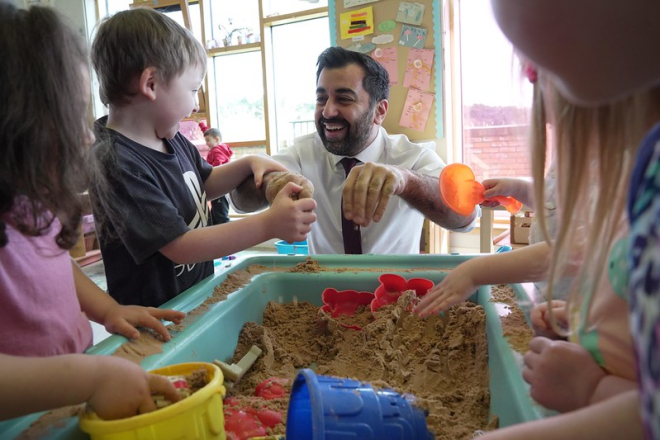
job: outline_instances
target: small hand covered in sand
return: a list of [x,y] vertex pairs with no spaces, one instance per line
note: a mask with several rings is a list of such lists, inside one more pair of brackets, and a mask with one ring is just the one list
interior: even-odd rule
[[424,295],[415,309],[415,313],[422,317],[425,317],[447,309],[461,302],[466,300],[474,293],[477,288],[469,269],[463,264],[458,266],[445,276],[443,280]]
[[96,356],[98,365],[93,386],[93,392],[87,402],[99,417],[105,420],[120,419],[157,410],[151,394],[160,394],[173,403],[178,401],[182,398],[169,379],[163,376],[148,373],[139,366],[127,360],[110,356]]
[[598,384],[607,375],[598,365],[588,351],[578,344],[558,340],[554,341],[543,337],[534,337],[530,343],[530,349],[524,356],[524,367],[522,373],[524,380],[531,385],[530,394],[534,400],[547,408],[562,412],[566,412],[587,406]]
[[287,172],[274,172],[265,177],[266,185],[265,197],[268,202],[271,206],[275,198],[286,185],[287,183],[292,182],[302,187],[301,191],[292,195],[293,199],[299,199],[312,198],[314,193],[314,187],[310,180],[299,174]]
[[311,198],[306,198],[298,199],[294,196],[302,191],[304,188],[289,181],[278,193],[273,202],[271,207],[266,212],[268,218],[266,222],[266,227],[272,231],[271,235],[289,242],[304,241],[311,229],[311,224],[316,221],[316,215],[313,211],[316,207],[316,202]]
[[[530,312],[530,321],[534,330],[536,335],[544,336],[553,339],[561,338],[562,336],[556,334],[551,325],[548,303],[547,301],[534,305]],[[561,300],[551,300],[552,315],[559,327],[565,329],[568,327],[568,322],[566,310],[566,302]]]
[[108,332],[120,334],[130,339],[137,339],[141,333],[135,328],[139,326],[154,329],[165,341],[169,341],[171,336],[161,320],[166,320],[178,323],[185,317],[185,313],[179,311],[139,306],[126,306],[117,304],[108,309],[101,324],[103,324]]
[[481,183],[485,189],[483,195],[485,199],[481,205],[487,207],[495,207],[500,205],[499,201],[491,200],[490,199],[496,196],[512,197],[526,204],[531,197],[533,189],[532,188],[532,183],[520,179],[508,178],[500,178],[498,179],[487,179],[481,182]]
[[407,185],[407,176],[406,171],[394,166],[368,162],[352,169],[346,180],[343,191],[343,211],[346,218],[361,226],[367,227],[373,221],[378,222],[382,217],[392,196],[401,194]]
[[282,164],[267,156],[263,155],[254,155],[246,157],[249,161],[253,176],[256,188],[260,188],[264,180],[264,176],[273,172],[289,172]]

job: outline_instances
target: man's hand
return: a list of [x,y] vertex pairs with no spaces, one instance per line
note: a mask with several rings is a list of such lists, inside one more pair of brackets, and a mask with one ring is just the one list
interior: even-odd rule
[[299,174],[287,172],[273,172],[268,174],[263,178],[266,186],[265,192],[265,196],[269,204],[272,205],[276,197],[285,186],[290,182],[292,182],[302,187],[301,191],[293,195],[293,199],[299,199],[312,198],[314,193],[314,186],[308,179]]
[[387,207],[391,197],[402,193],[407,183],[407,174],[402,169],[389,165],[368,162],[352,169],[346,180],[343,191],[343,211],[346,218],[363,227],[368,226],[372,220],[376,222],[380,221]]

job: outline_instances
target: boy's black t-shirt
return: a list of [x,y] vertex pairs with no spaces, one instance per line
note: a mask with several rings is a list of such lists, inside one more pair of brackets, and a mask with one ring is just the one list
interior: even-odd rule
[[121,304],[151,306],[157,307],[213,274],[213,261],[191,264],[177,264],[160,253],[161,248],[192,229],[204,227],[209,223],[209,213],[204,184],[213,167],[202,159],[196,147],[180,133],[165,142],[170,152],[164,153],[147,148],[112,130],[106,128],[107,116],[95,122],[96,143],[93,152],[103,162],[103,170],[111,185],[110,197],[100,195],[93,186],[91,192],[95,200],[94,213],[100,224],[99,241],[104,263],[109,294]]

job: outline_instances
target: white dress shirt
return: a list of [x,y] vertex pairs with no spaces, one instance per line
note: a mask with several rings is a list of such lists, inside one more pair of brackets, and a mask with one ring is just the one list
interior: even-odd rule
[[[294,145],[272,156],[292,172],[299,173],[311,181],[314,186],[314,198],[317,203],[316,213],[317,218],[308,237],[309,254],[344,254],[341,212],[342,192],[345,180],[345,172],[339,161],[345,156],[337,156],[328,152],[317,134],[315,133],[296,138]],[[421,233],[424,216],[398,196],[392,196],[385,213],[379,222],[372,222],[369,226],[361,228],[363,254],[419,254]],[[355,157],[363,163],[369,162],[393,165],[412,170],[424,175],[438,177],[445,164],[435,151],[435,142],[414,144],[404,135],[388,135],[385,129],[381,127],[378,136],[368,147]],[[475,222],[459,230],[461,231],[472,230]]]

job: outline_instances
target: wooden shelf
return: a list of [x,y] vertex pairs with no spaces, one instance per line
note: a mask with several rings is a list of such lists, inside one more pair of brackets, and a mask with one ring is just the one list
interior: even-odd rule
[[85,256],[75,258],[75,262],[76,261],[80,267],[83,267],[101,260],[102,259],[101,250],[92,250],[87,252]]

